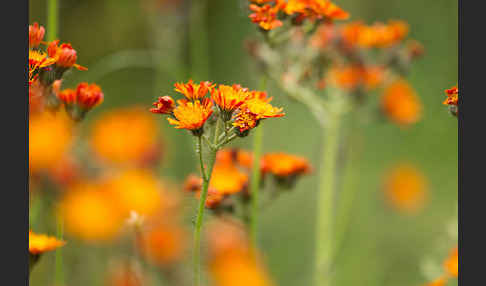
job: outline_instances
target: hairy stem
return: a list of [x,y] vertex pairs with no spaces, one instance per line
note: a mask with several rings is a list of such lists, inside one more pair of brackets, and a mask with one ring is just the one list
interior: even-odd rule
[[335,186],[337,155],[338,154],[339,142],[340,115],[333,114],[335,116],[330,116],[326,126],[323,130],[324,131],[322,159],[320,170],[320,179],[319,190],[317,200],[317,219],[316,238],[314,286],[327,286],[331,285],[331,273],[330,269],[332,256],[333,243],[332,238],[334,213],[333,212],[333,205]]

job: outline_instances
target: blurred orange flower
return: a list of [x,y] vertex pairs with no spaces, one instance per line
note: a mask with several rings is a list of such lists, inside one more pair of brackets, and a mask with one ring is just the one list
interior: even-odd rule
[[311,167],[309,163],[305,158],[289,154],[283,153],[268,153],[263,156],[265,171],[269,172],[278,177],[284,177],[296,175],[306,174],[311,171]]
[[91,145],[96,154],[101,158],[111,163],[123,165],[135,165],[144,163],[148,160],[153,160],[152,156],[157,155],[160,149],[160,143],[157,125],[154,118],[148,114],[143,109],[136,107],[131,107],[127,108],[122,108],[113,110],[102,115],[95,121],[91,135]]
[[424,285],[425,286],[445,286],[447,282],[448,281],[444,278],[442,277],[440,278],[439,278],[431,282]]
[[121,265],[117,265],[110,270],[107,277],[104,285],[109,286],[141,286],[146,285],[146,280],[143,276],[140,270],[132,263],[128,262],[124,263],[118,263]]
[[449,255],[449,256],[444,263],[444,267],[448,275],[449,275],[453,277],[458,277],[458,248],[457,246],[453,248]]
[[126,217],[132,211],[144,216],[150,216],[155,214],[163,207],[161,187],[159,183],[152,173],[146,170],[136,169],[130,169],[123,171],[107,181],[106,183],[106,187],[112,199],[116,201],[120,209],[124,212]]
[[396,166],[387,173],[384,182],[384,190],[386,198],[389,204],[398,210],[407,213],[413,214],[422,209],[427,198],[427,184],[426,179],[422,173],[417,170],[414,166],[407,164],[403,164]]
[[379,22],[375,23],[372,25],[366,25],[359,21],[353,22],[345,25],[342,29],[342,35],[344,40],[348,45],[353,46],[357,45],[366,48],[385,48],[393,45],[403,40],[407,36],[409,28],[407,22],[396,20],[391,20],[386,24]]
[[320,19],[324,17],[331,20],[343,20],[349,18],[349,13],[345,11],[329,0],[288,0],[286,5],[284,9],[285,13],[289,15],[298,14],[301,16],[298,18]]
[[265,30],[270,30],[274,29],[283,25],[282,21],[277,19],[277,15],[280,9],[278,5],[274,6],[268,5],[259,6],[254,4],[250,4],[249,9],[254,12],[248,16],[253,23],[258,23],[260,27]]
[[31,172],[36,172],[42,170],[46,170],[53,167],[63,159],[71,149],[73,142],[73,123],[64,112],[52,113],[48,112],[31,114],[29,121],[29,168]]
[[137,245],[147,259],[156,264],[162,266],[180,261],[183,257],[186,248],[187,234],[180,226],[161,224],[145,229],[142,233]]
[[37,234],[31,231],[29,231],[29,252],[32,254],[40,254],[45,252],[54,250],[65,245],[65,242],[57,239],[57,238],[43,234]]
[[119,232],[124,222],[125,216],[115,200],[105,191],[103,186],[99,184],[87,183],[83,183],[75,186],[66,192],[60,203],[59,212],[64,219],[67,232],[81,239],[88,241],[108,241],[114,239]]
[[345,66],[334,66],[329,72],[329,78],[332,83],[337,86],[345,89],[352,90],[358,87],[362,86],[368,90],[375,88],[383,81],[384,73],[384,69],[379,66],[368,66],[370,67],[351,65]]
[[414,89],[404,79],[400,79],[387,86],[381,99],[381,105],[384,112],[392,121],[402,126],[406,126],[417,122],[421,117],[422,109],[422,105]]

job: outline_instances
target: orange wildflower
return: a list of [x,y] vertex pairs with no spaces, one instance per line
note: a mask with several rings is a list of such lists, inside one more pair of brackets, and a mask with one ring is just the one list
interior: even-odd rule
[[153,103],[154,108],[149,109],[152,113],[161,114],[171,114],[173,111],[175,107],[175,103],[173,99],[169,96],[162,96],[164,97],[159,97],[157,101]]
[[445,260],[444,265],[445,271],[446,269],[447,274],[453,277],[458,277],[458,246],[454,247],[450,253],[449,257]]
[[453,87],[445,90],[445,92],[447,96],[446,100],[442,103],[445,105],[451,105],[458,106],[458,90],[457,86],[455,86]]
[[415,123],[421,118],[422,107],[421,103],[416,93],[410,85],[404,80],[400,79],[387,86],[381,99],[381,105],[384,112],[391,120],[400,125],[405,126]]
[[29,231],[29,253],[34,254],[34,255],[41,254],[45,252],[54,250],[65,245],[65,242],[57,239],[57,238],[43,234],[37,234],[31,231]]
[[384,190],[386,198],[389,204],[398,210],[401,211],[412,214],[417,212],[422,209],[427,197],[427,189],[426,178],[414,167],[407,164],[403,164],[395,167],[387,173],[384,183]]
[[64,219],[67,232],[77,237],[87,241],[109,241],[117,236],[124,222],[125,217],[118,206],[109,193],[105,192],[103,186],[96,184],[86,184],[82,183],[71,188],[61,200],[59,211]]
[[220,84],[218,88],[211,91],[211,97],[216,105],[218,106],[223,113],[229,114],[229,118],[227,120],[231,119],[231,114],[238,108],[242,105],[249,96],[248,88],[243,88],[238,85],[229,86]]
[[39,26],[39,25],[36,21],[33,25],[29,25],[29,46],[30,48],[34,48],[39,46],[43,40],[45,33],[45,29],[43,26]]
[[233,194],[242,191],[248,183],[248,176],[244,173],[239,170],[234,164],[221,164],[221,163],[214,166],[209,186],[210,189],[214,189],[217,193],[225,195]]
[[349,13],[345,11],[329,0],[288,0],[286,5],[284,9],[285,13],[289,15],[297,14],[299,19],[307,18],[312,19],[320,19],[324,17],[331,20],[343,20],[349,18]]
[[378,22],[368,26],[359,21],[348,24],[343,27],[342,32],[343,37],[346,42],[351,45],[358,45],[362,47],[369,48],[375,47],[378,48],[385,48],[395,44],[403,40],[408,33],[409,28],[407,22],[391,20],[386,24]]
[[369,90],[375,88],[382,82],[383,78],[384,71],[382,67],[376,66],[368,67],[352,65],[347,66],[339,67],[334,67],[330,70],[329,75],[331,82],[336,85],[340,87],[345,89],[352,90],[362,86]]
[[285,177],[311,173],[311,166],[305,158],[289,154],[283,153],[268,153],[263,156],[265,171],[269,172],[278,177]]
[[167,118],[170,124],[175,125],[175,128],[180,129],[187,129],[192,131],[196,133],[201,132],[204,124],[213,112],[212,107],[212,102],[209,98],[205,98],[200,102],[199,100],[191,102],[186,100],[178,100],[178,105],[173,112],[175,119],[171,118]]
[[45,53],[38,51],[33,50],[29,50],[29,85],[33,82],[35,78],[34,78],[39,69],[49,66],[55,63],[55,59],[49,58]]
[[59,45],[60,40],[56,40],[49,43],[47,50],[49,57],[54,59],[57,66],[64,68],[69,68],[74,67],[80,70],[88,70],[84,67],[76,64],[77,58],[77,51],[72,48],[71,44],[67,43],[62,43],[64,44]]
[[29,121],[29,168],[31,172],[35,172],[43,170],[47,170],[60,163],[72,147],[73,141],[73,123],[64,112],[53,113],[47,112],[31,114]]
[[279,6],[272,6],[268,4],[260,6],[254,4],[250,4],[249,9],[254,12],[248,16],[253,23],[259,24],[260,28],[266,30],[270,30],[274,29],[283,25],[282,21],[278,20],[277,16],[280,9]]
[[281,117],[285,115],[282,108],[273,107],[269,102],[273,99],[272,97],[268,98],[266,92],[256,91],[252,91],[248,98],[240,108],[240,112],[234,116],[235,120],[233,123],[234,126],[238,127],[240,132],[243,132],[253,128],[258,124],[259,120],[269,118],[277,117]]
[[187,239],[187,235],[183,229],[174,225],[169,225],[161,224],[144,230],[137,244],[144,256],[150,261],[158,265],[163,266],[176,262],[183,258],[183,256],[185,249],[185,243]]
[[137,107],[133,108],[120,108],[103,114],[99,119],[95,121],[91,135],[91,145],[96,154],[101,158],[111,163],[123,165],[139,165],[149,160],[157,159],[158,155],[154,150],[160,150],[160,143],[156,121],[151,115],[146,113],[143,109]]
[[424,285],[425,286],[445,286],[447,282],[447,280],[445,278],[441,277],[431,282]]
[[77,87],[76,92],[77,96],[76,100],[78,105],[84,110],[88,110],[102,103],[104,99],[104,95],[100,87],[96,84],[89,84],[85,82],[81,82]]
[[199,83],[200,84],[196,84],[191,80],[189,80],[188,83],[175,83],[174,85],[175,87],[175,91],[180,93],[184,95],[187,99],[192,100],[196,100],[201,99],[206,96],[207,93],[212,91],[212,90],[215,86],[216,85],[208,81],[204,81]]

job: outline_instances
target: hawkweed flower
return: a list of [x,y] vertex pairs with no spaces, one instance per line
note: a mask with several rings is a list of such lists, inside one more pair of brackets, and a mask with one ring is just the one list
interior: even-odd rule
[[204,81],[199,83],[200,84],[196,84],[191,80],[189,80],[188,83],[176,83],[174,84],[175,88],[174,90],[184,95],[187,99],[192,101],[201,99],[207,95],[208,93],[212,91],[215,86],[215,85],[208,81]]
[[395,167],[387,173],[384,183],[384,187],[385,197],[387,201],[391,206],[399,211],[409,214],[415,214],[424,207],[427,197],[427,184],[426,179],[422,173],[417,170],[413,165],[403,164]]
[[448,276],[457,278],[458,276],[458,248],[456,245],[451,251],[448,257],[444,262],[444,268]]
[[56,249],[65,245],[65,241],[59,240],[57,238],[43,234],[37,234],[29,230],[29,270],[31,271],[34,266],[39,260],[42,254],[46,252],[56,250]]
[[346,90],[354,90],[361,87],[367,90],[371,90],[375,88],[381,84],[383,80],[384,76],[384,68],[380,66],[368,66],[351,65],[347,66],[336,66],[330,69],[328,77],[331,84],[337,86]]
[[42,42],[44,38],[45,33],[45,29],[42,25],[41,27],[36,21],[33,25],[29,25],[29,48],[37,48]]
[[55,64],[55,59],[51,58],[48,57],[44,52],[40,51],[33,50],[29,50],[29,86],[35,80],[38,73],[40,69],[47,67],[51,65]]
[[49,43],[47,50],[49,57],[54,59],[57,66],[61,68],[66,69],[73,67],[79,70],[86,70],[88,69],[76,63],[77,61],[77,53],[70,43],[63,43],[59,45],[60,41],[56,40]]
[[318,19],[339,20],[343,20],[349,18],[349,13],[345,11],[329,0],[288,0],[284,9],[285,13],[288,15],[296,15],[297,19],[297,22],[301,22],[304,19],[308,19],[313,20]]
[[234,111],[242,105],[246,101],[250,94],[247,88],[242,88],[241,86],[237,85],[230,86],[226,85],[219,85],[218,89],[213,89],[211,93],[211,97],[215,104],[219,108],[225,122],[230,120]]
[[90,146],[97,156],[102,162],[115,165],[128,167],[149,165],[159,161],[162,154],[162,143],[155,119],[145,112],[143,108],[135,107],[120,108],[104,113],[96,119],[93,125],[90,138]]
[[112,240],[119,234],[124,222],[125,217],[124,213],[118,204],[99,182],[94,183],[81,183],[69,189],[61,199],[59,211],[63,218],[65,223],[66,232],[76,237],[89,242],[107,242]]
[[268,153],[263,156],[264,166],[264,171],[273,175],[276,180],[280,185],[285,187],[290,188],[294,186],[297,178],[298,178],[302,175],[310,173],[312,168],[309,163],[305,158],[289,154],[283,153]]
[[270,30],[274,29],[283,25],[282,21],[278,20],[277,15],[280,10],[280,6],[272,6],[268,4],[261,6],[253,4],[250,4],[249,8],[253,13],[249,15],[249,17],[253,23],[257,23],[261,29],[266,30]]
[[414,89],[404,80],[399,79],[386,87],[383,95],[381,98],[381,106],[384,113],[390,120],[402,126],[407,126],[416,123],[421,117],[422,109],[422,105]]
[[172,114],[173,111],[175,107],[175,103],[173,99],[169,96],[161,96],[163,97],[159,97],[157,101],[153,103],[154,108],[149,109],[152,113],[161,114]]
[[194,135],[201,136],[203,132],[203,128],[204,124],[213,112],[212,108],[213,104],[209,98],[205,98],[201,101],[197,100],[192,102],[187,100],[177,100],[178,106],[172,111],[175,118],[167,118],[167,119],[171,125],[175,125],[175,128],[180,129],[186,129],[191,131]]
[[457,117],[459,110],[458,102],[459,100],[459,92],[457,86],[445,90],[445,92],[447,97],[444,101],[443,104],[448,106],[449,108],[449,112],[453,115]]
[[386,24],[379,22],[370,25],[366,25],[359,21],[350,23],[346,25],[342,28],[342,37],[346,44],[352,46],[358,46],[364,48],[388,48],[400,42],[407,36],[409,29],[408,25],[406,22],[398,20],[391,20]]
[[64,104],[66,109],[68,113],[74,121],[80,121],[85,118],[86,113],[96,106],[102,103],[104,99],[104,95],[101,89],[98,85],[94,84],[90,84],[83,82],[77,86],[76,90],[68,89],[62,91],[56,94],[59,100]]

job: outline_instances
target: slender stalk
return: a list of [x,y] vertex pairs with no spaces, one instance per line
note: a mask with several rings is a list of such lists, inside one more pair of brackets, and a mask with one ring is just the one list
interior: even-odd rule
[[59,23],[59,4],[58,0],[48,0],[47,3],[47,16],[48,20],[47,31],[47,41],[51,41],[55,40],[58,36],[58,31],[59,31],[58,27]]
[[[55,259],[55,282],[57,286],[63,286],[64,284],[63,260],[62,252],[62,248],[60,248],[56,250]],[[57,218],[57,224],[56,237],[61,240],[63,239],[63,234],[64,226],[63,219],[60,215]]]
[[[209,148],[209,153],[207,157],[207,171],[205,170],[202,153],[201,142],[201,137],[199,137],[197,143],[196,150],[199,154],[199,157],[201,169],[201,173],[203,180],[203,184],[200,196],[196,220],[194,232],[193,260],[194,274],[194,281],[195,286],[200,286],[200,268],[201,270],[200,261],[200,246],[201,230],[204,213],[205,204],[207,197],[209,185],[216,157],[217,152],[217,148]],[[219,118],[215,129],[214,138],[214,145],[216,145],[217,140],[218,136],[219,126]]]
[[[260,161],[262,150],[263,136],[264,132],[262,123],[254,130],[253,139],[253,159],[250,192],[251,206],[250,229],[250,240],[252,245],[255,250],[258,244],[258,225],[259,203],[259,189],[261,176],[260,167]],[[260,88],[263,91],[266,87],[266,77],[264,74],[261,79]]]
[[323,130],[324,131],[322,160],[320,174],[320,182],[317,203],[317,221],[316,238],[314,286],[327,286],[331,285],[330,268],[331,264],[333,243],[332,239],[333,225],[333,205],[335,185],[337,158],[339,143],[339,132],[341,115],[335,113],[334,116],[330,116],[328,123]]
[[190,55],[191,71],[191,76],[198,80],[207,80],[209,76],[209,48],[207,20],[208,8],[207,0],[198,0],[196,1],[191,1],[189,24]]

